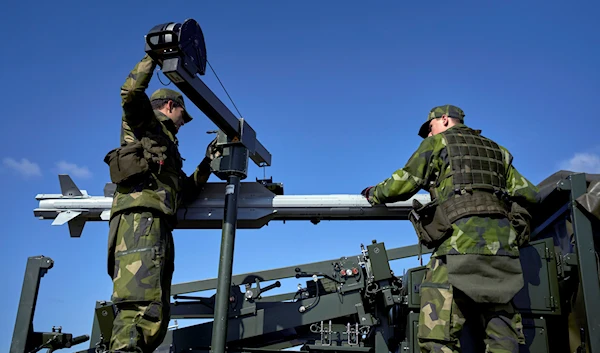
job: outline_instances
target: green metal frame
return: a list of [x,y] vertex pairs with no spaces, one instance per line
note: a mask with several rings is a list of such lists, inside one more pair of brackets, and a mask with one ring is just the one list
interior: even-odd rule
[[42,256],[33,256],[28,258],[23,284],[11,346],[10,353],[32,353],[37,352],[42,349],[48,349],[48,353],[63,348],[69,348],[73,346],[84,342],[88,340],[89,336],[85,335],[79,336],[74,338],[72,334],[68,333],[63,333],[61,327],[53,327],[51,332],[35,332],[33,326],[33,322],[37,301],[41,279],[53,266],[54,262],[51,258]]
[[599,274],[597,264],[597,257],[591,220],[582,210],[576,200],[579,197],[587,192],[587,185],[585,174],[573,174],[568,179],[563,181],[559,184],[559,188],[563,190],[570,190],[570,214],[575,236],[575,245],[578,264],[579,279],[582,287],[587,325],[587,332],[586,336],[589,341],[590,353],[600,353],[600,289]]

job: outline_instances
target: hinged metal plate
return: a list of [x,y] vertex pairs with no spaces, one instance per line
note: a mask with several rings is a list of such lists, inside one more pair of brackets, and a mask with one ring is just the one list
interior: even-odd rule
[[407,271],[405,283],[406,283],[408,291],[408,308],[420,310],[420,284],[421,284],[426,272],[426,266],[419,267],[413,268]]
[[518,310],[523,313],[527,313],[545,315],[561,315],[559,288],[558,283],[558,272],[556,258],[553,253],[554,246],[552,237],[531,242],[528,246],[521,249],[520,254],[524,279],[524,286],[517,294],[514,299],[514,303]]

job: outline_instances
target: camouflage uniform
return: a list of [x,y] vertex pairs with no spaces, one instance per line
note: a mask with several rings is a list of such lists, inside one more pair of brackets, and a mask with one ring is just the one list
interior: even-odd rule
[[[170,293],[171,281],[174,270],[174,247],[172,232],[175,226],[178,207],[184,203],[195,199],[210,176],[210,159],[207,155],[190,177],[186,176],[182,169],[182,159],[178,151],[177,131],[172,120],[162,113],[152,109],[151,99],[170,99],[185,109],[183,98],[178,92],[166,89],[159,89],[149,99],[145,92],[157,64],[147,54],[130,73],[121,89],[123,112],[121,134],[121,146],[130,146],[140,140],[144,141],[144,158],[148,161],[149,171],[142,179],[135,182],[118,184],[112,203],[108,247],[108,273],[113,281],[114,290],[111,298],[117,309],[110,344],[110,351],[129,352],[152,352],[164,340],[170,317]],[[184,111],[184,121],[189,122],[192,118]]]
[[[511,154],[504,148],[464,125],[464,113],[457,107],[447,105],[432,109],[419,134],[424,139],[404,167],[394,172],[391,177],[362,191],[371,204],[379,204],[407,200],[422,189],[430,191],[436,212],[442,210],[449,223],[440,229],[441,239],[431,246],[434,250],[423,282],[420,288],[421,302],[418,336],[422,352],[460,352],[460,345],[458,339],[468,311],[479,315],[485,327],[487,352],[518,352],[518,344],[524,341],[521,318],[512,305],[512,298],[523,286],[522,270],[519,259],[519,246],[527,241],[528,229],[516,228],[510,208],[536,203],[538,190],[513,167]],[[460,123],[428,138],[430,119],[440,118],[444,114],[460,119]],[[460,202],[473,196],[484,198],[469,205]]]

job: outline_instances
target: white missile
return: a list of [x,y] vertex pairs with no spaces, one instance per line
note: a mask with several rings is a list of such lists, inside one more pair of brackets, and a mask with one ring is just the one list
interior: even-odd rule
[[[347,194],[319,195],[276,195],[258,182],[241,182],[238,203],[238,229],[256,229],[261,228],[274,220],[282,221],[301,220],[317,223],[322,220],[406,220],[412,208],[412,200],[416,199],[424,204],[430,201],[429,194],[418,194],[409,200],[374,206],[370,205],[363,196]],[[80,237],[86,221],[108,221],[115,188],[114,184],[106,184],[103,196],[91,196],[84,190],[80,190],[68,175],[59,175],[62,194],[39,194],[35,196],[40,206],[34,210],[34,215],[40,219],[53,219],[52,225],[61,225],[68,223],[71,237]],[[208,183],[203,191],[195,201],[181,208],[178,213],[177,229],[221,229],[224,215],[224,199],[226,183]]]

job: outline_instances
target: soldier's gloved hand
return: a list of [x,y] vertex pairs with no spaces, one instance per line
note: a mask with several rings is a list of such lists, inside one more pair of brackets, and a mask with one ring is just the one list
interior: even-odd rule
[[217,137],[215,137],[215,139],[210,142],[207,147],[206,152],[206,157],[212,160],[221,156],[222,154],[222,147],[218,147],[217,144]]
[[372,204],[373,204],[373,186],[369,186],[361,191],[361,195],[366,198],[369,203]]

